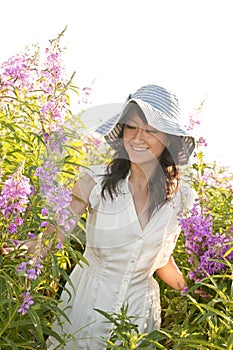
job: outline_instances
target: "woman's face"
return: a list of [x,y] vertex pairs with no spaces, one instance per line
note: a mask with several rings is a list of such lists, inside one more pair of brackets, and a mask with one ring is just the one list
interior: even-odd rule
[[130,161],[137,164],[142,164],[154,161],[160,157],[167,143],[167,135],[150,126],[143,121],[135,111],[127,119],[124,129],[123,134],[123,138],[124,146],[128,154]]

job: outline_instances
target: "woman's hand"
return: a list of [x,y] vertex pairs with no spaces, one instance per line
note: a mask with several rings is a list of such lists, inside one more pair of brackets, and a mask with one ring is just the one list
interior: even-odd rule
[[199,288],[195,290],[194,293],[194,294],[198,295],[203,298],[208,298],[211,296],[201,288]]
[[186,285],[182,274],[175,262],[173,258],[173,256],[172,255],[169,259],[168,263],[164,267],[157,269],[156,273],[161,279],[171,287],[177,290],[182,290],[185,286]]
[[27,254],[28,250],[28,245],[27,247],[26,241],[13,240],[10,242],[11,244],[4,243],[2,247],[0,249],[0,255],[5,256],[17,250],[20,250],[19,254],[17,255],[22,256],[23,256]]

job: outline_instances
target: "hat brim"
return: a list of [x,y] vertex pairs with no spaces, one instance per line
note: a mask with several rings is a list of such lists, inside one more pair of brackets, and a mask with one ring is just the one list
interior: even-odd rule
[[171,120],[166,114],[147,103],[141,100],[137,99],[130,99],[124,107],[121,113],[115,115],[98,127],[95,131],[104,136],[106,140],[112,148],[117,150],[119,146],[119,139],[122,132],[122,126],[121,122],[125,115],[125,110],[130,102],[135,102],[141,109],[145,117],[148,124],[149,125],[162,132],[168,134],[181,137],[183,146],[180,152],[179,159],[179,164],[186,164],[195,147],[195,141],[193,137],[177,122],[175,120]]

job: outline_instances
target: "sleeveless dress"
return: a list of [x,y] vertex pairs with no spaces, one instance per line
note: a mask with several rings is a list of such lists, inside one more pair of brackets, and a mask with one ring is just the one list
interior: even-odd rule
[[[88,216],[86,227],[86,245],[84,256],[89,264],[82,267],[77,265],[72,272],[70,277],[74,286],[74,290],[67,282],[66,286],[72,297],[64,290],[61,296],[62,305],[70,322],[64,319],[63,331],[56,325],[53,330],[61,334],[73,334],[73,339],[63,348],[75,350],[103,350],[106,346],[101,337],[108,338],[109,332],[112,326],[107,319],[94,309],[98,309],[108,312],[119,312],[122,305],[128,303],[128,315],[136,316],[135,322],[138,326],[140,333],[148,333],[160,327],[160,297],[159,286],[153,276],[155,270],[166,265],[175,247],[180,230],[179,223],[179,218],[183,210],[191,207],[195,196],[193,190],[182,180],[179,189],[171,200],[158,210],[143,230],[140,224],[136,212],[132,195],[128,186],[128,177],[119,183],[119,194],[113,201],[107,196],[105,201],[101,196],[101,182],[105,167],[95,166],[90,173],[96,182],[89,199],[91,209]],[[48,341],[48,350],[55,349],[57,343],[51,336]]]

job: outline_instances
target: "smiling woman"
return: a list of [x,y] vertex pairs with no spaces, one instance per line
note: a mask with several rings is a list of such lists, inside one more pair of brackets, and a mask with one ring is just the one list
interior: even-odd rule
[[[55,330],[63,336],[71,334],[73,338],[66,344],[66,349],[89,349],[102,350],[104,346],[103,338],[108,339],[113,326],[97,311],[118,313],[124,305],[128,305],[128,316],[135,317],[139,333],[148,333],[160,327],[160,295],[159,286],[153,277],[155,270],[159,277],[172,287],[179,290],[184,288],[185,284],[183,277],[172,256],[179,233],[179,214],[186,209],[191,207],[194,199],[193,192],[182,177],[179,166],[187,162],[190,155],[194,148],[194,139],[179,124],[179,105],[177,99],[170,91],[155,85],[143,86],[130,97],[117,120],[114,118],[98,128],[107,131],[106,139],[117,152],[109,165],[94,166],[74,184],[71,210],[79,216],[88,207],[86,234],[87,238],[84,257],[90,263],[81,268],[77,264],[71,275],[72,287],[68,283],[61,296],[62,306],[69,320],[64,319],[63,326],[54,325]],[[49,337],[48,344],[50,349],[56,348],[56,341]]]

